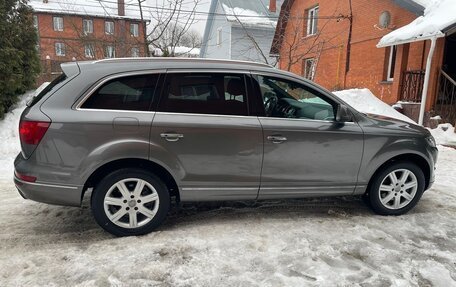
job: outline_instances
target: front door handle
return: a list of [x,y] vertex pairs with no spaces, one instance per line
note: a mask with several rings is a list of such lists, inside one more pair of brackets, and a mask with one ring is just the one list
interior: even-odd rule
[[272,136],[267,136],[267,140],[271,141],[276,144],[279,144],[285,141],[287,141],[287,138],[283,136],[279,135],[270,135]]
[[178,141],[179,139],[184,137],[184,135],[183,134],[173,133],[161,133],[160,136],[166,140],[172,142]]

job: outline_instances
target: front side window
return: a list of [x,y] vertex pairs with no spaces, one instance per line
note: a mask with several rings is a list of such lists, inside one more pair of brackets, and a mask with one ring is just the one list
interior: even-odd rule
[[56,42],[58,43],[55,43],[55,52],[56,56],[65,56],[65,44],[60,42]]
[[139,25],[136,23],[131,23],[130,26],[130,32],[131,36],[136,37],[140,36],[139,35]]
[[315,59],[313,58],[308,58],[303,60],[303,76],[307,79],[312,80],[314,79],[315,69]]
[[111,45],[109,45],[105,47],[105,58],[115,58],[115,47]]
[[262,97],[265,112],[268,117],[283,118],[305,119],[312,120],[326,120],[331,121],[335,120],[335,110],[337,105],[329,99],[308,87],[292,81],[266,76],[258,76],[258,82]]
[[159,89],[156,88],[159,75],[157,74],[152,74],[150,75],[146,75],[130,76],[114,79],[107,82],[95,91],[83,104],[80,108],[87,109],[98,109],[125,110],[148,111],[155,94]]
[[211,74],[201,73],[184,73],[180,74],[168,74],[164,94],[159,104],[159,111],[168,112],[208,114],[233,115],[247,115],[247,96],[244,75],[234,74],[219,74],[215,73]]
[[58,17],[54,16],[53,19],[53,27],[54,31],[63,31],[64,28],[63,17]]
[[93,33],[93,20],[84,19],[83,22],[83,31],[85,35]]
[[105,33],[109,35],[113,35],[114,33],[114,22],[110,21],[106,21],[105,24]]
[[95,52],[94,45],[92,44],[85,44],[84,47],[84,53],[86,58],[94,58],[95,56]]
[[313,35],[317,33],[318,31],[318,18],[319,6],[316,6],[316,7],[309,9],[307,13],[307,36]]

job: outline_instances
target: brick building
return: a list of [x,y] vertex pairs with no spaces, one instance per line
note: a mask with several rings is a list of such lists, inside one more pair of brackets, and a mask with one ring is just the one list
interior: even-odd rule
[[126,2],[122,0],[105,1],[87,0],[81,1],[59,0],[33,0],[28,3],[33,9],[34,24],[38,32],[39,40],[37,46],[42,64],[44,74],[41,81],[47,80],[59,72],[60,63],[77,60],[90,60],[119,57],[135,57],[146,56],[145,49],[144,36],[146,21],[142,22],[137,1],[130,0]]
[[[420,102],[424,71],[430,43],[425,41],[411,43],[406,46],[395,46],[377,49],[376,45],[383,36],[398,28],[408,24],[424,13],[424,8],[419,0],[380,0],[376,1],[360,0],[343,0],[339,1],[323,0],[286,0],[283,5],[270,54],[279,57],[279,68],[302,75],[331,90],[365,87],[369,89],[382,100],[390,104],[400,101]],[[456,71],[456,63],[453,56],[447,51],[455,48],[453,36],[449,35],[446,39],[439,39],[434,58],[426,111],[432,109],[437,95],[440,70],[444,66]]]

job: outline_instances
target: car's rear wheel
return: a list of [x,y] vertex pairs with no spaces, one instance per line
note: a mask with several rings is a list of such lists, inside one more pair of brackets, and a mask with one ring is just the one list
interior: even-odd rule
[[398,162],[388,166],[376,174],[372,180],[369,190],[369,199],[372,209],[377,213],[383,215],[400,215],[405,213],[412,209],[419,201],[424,190],[425,182],[425,178],[422,170],[415,164],[408,162]]
[[107,231],[117,236],[141,235],[151,232],[163,222],[168,212],[170,204],[170,199],[168,191],[165,185],[160,179],[144,170],[138,169],[122,169],[113,172],[103,178],[95,188],[92,195],[91,206],[94,217],[98,224]]

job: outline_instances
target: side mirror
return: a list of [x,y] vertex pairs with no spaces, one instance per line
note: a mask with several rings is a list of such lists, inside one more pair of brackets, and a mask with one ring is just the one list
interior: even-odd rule
[[353,116],[351,112],[348,108],[348,107],[342,104],[339,104],[337,108],[336,119],[337,122],[349,122],[353,121]]

